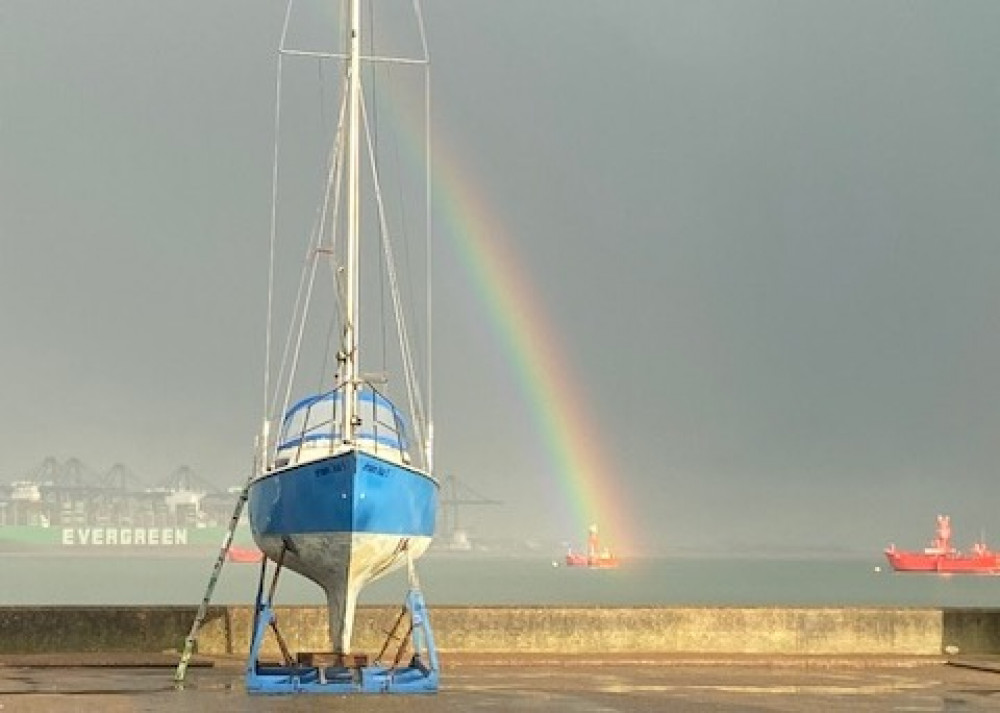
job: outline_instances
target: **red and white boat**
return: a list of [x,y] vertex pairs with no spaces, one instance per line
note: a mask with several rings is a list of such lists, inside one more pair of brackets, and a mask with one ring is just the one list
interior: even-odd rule
[[565,557],[565,565],[570,566],[598,568],[618,568],[619,560],[607,547],[601,548],[599,542],[597,525],[591,525],[588,534],[587,553],[574,552],[570,547]]
[[906,551],[897,549],[893,544],[884,551],[889,562],[895,571],[903,572],[956,573],[979,574],[1000,574],[1000,552],[991,551],[982,540],[975,543],[969,552],[961,552],[951,545],[951,525],[949,516],[939,515],[937,519],[936,537],[932,541],[930,546],[920,551]]

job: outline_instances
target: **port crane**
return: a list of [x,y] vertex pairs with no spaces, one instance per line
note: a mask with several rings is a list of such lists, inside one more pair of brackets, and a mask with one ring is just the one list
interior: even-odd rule
[[439,530],[445,541],[455,544],[465,541],[465,532],[459,521],[459,508],[464,506],[477,505],[501,505],[501,501],[486,497],[458,480],[454,475],[443,476],[441,493],[447,496],[440,499],[441,511],[441,518]]

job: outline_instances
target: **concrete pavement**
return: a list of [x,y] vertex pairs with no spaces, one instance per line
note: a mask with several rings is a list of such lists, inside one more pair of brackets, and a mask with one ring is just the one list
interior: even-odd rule
[[561,660],[552,657],[511,660],[465,657],[445,661],[441,693],[429,696],[325,696],[249,697],[243,689],[241,665],[236,659],[196,660],[182,690],[173,685],[173,654],[160,657],[93,658],[16,660],[11,655],[0,660],[0,713],[58,713],[67,712],[134,713],[290,712],[349,711],[353,713],[465,713],[469,711],[581,713],[622,713],[736,711],[764,712],[911,711],[1000,711],[1000,668],[995,659],[969,660],[956,665],[925,658],[732,658],[662,657],[654,659],[579,657]]

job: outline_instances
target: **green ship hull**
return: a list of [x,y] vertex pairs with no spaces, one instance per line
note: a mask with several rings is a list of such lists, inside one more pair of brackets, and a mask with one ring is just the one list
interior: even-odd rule
[[[100,550],[112,555],[115,551],[140,550],[182,551],[189,550],[201,552],[220,548],[226,533],[226,527],[137,527],[115,526],[1,526],[0,531],[0,551],[47,550],[56,550],[68,552],[83,550]],[[253,543],[248,527],[241,526],[234,535],[234,543]]]

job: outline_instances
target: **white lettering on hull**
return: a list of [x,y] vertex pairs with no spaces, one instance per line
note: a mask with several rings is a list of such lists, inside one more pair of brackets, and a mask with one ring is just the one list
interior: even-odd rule
[[131,546],[163,547],[186,546],[189,541],[187,528],[121,528],[107,527],[105,528],[63,528],[61,532],[61,542],[63,546],[77,547],[84,546],[88,547]]

